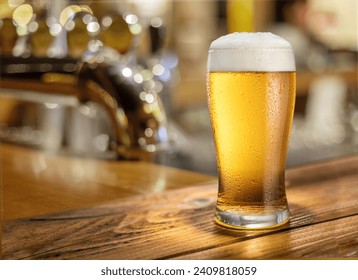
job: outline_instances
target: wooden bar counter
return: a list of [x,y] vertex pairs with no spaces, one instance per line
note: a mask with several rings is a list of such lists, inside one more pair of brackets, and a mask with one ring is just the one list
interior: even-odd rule
[[274,230],[235,231],[222,228],[214,223],[213,216],[217,191],[217,181],[215,177],[144,162],[106,161],[51,155],[22,147],[0,144],[2,192],[2,259],[297,259],[358,258],[358,154],[289,169],[286,174],[287,193],[291,214],[289,223]]

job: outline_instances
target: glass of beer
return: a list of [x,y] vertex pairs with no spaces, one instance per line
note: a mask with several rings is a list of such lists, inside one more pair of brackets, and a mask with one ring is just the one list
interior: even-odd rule
[[294,109],[296,85],[295,64],[292,46],[284,39],[271,33],[232,33],[217,39],[212,42],[209,50],[207,84],[208,102],[212,129],[215,143],[219,181],[217,206],[215,214],[217,223],[230,228],[257,229],[276,227],[288,221],[289,217],[289,212],[285,189],[285,167],[288,144]]

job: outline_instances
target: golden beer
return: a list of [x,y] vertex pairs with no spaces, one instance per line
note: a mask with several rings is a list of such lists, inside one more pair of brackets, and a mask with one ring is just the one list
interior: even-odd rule
[[[282,67],[283,71],[272,71],[264,64],[257,65],[265,71],[245,71],[246,66],[241,68],[234,65],[230,67],[218,67],[214,60],[214,64],[209,64],[207,83],[209,109],[216,150],[219,180],[219,185],[216,215],[216,221],[223,225],[236,228],[259,228],[276,226],[287,221],[289,216],[285,188],[285,166],[290,130],[293,116],[295,99],[295,72],[293,67]],[[222,54],[215,54],[219,57],[227,55],[226,48]],[[265,55],[265,51],[260,47],[260,53]],[[232,57],[233,50],[229,49],[230,57]],[[232,65],[232,60],[226,62]],[[269,52],[272,53],[272,45]],[[248,50],[237,50],[243,52]]]

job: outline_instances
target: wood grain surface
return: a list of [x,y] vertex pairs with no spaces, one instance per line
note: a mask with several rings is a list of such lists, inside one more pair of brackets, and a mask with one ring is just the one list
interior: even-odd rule
[[52,212],[87,207],[138,194],[155,193],[168,189],[180,188],[193,184],[205,183],[216,180],[216,178],[202,174],[158,165],[146,162],[110,161],[54,155],[23,147],[18,147],[0,143],[0,165],[2,169],[2,196],[3,208],[2,217],[4,221],[46,214]]
[[224,229],[213,222],[213,215],[218,185],[214,182],[198,185],[188,185],[183,188],[167,190],[157,193],[147,193],[130,196],[96,206],[11,221],[3,223],[3,258],[8,259],[283,259],[302,258],[306,259],[345,258],[358,258],[358,156],[352,156],[295,168],[287,171],[287,193],[291,214],[289,223],[275,230],[261,230],[241,231]]

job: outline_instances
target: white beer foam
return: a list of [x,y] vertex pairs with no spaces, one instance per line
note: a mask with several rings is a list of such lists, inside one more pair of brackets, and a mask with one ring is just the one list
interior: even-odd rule
[[269,32],[261,33],[233,33],[220,37],[212,42],[209,49],[208,65],[208,72],[227,72],[236,71],[259,72],[287,72],[296,70],[293,50],[289,42],[282,38]]

